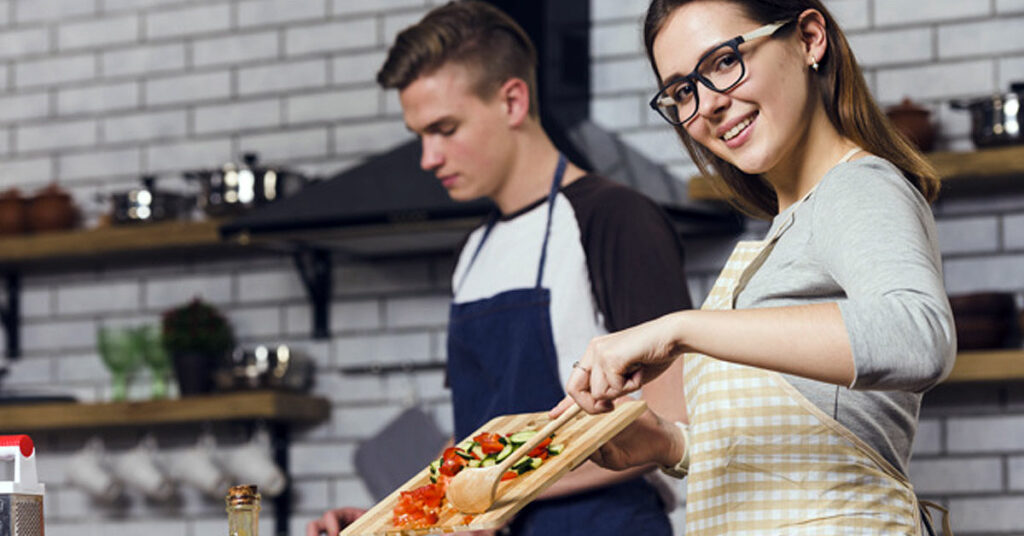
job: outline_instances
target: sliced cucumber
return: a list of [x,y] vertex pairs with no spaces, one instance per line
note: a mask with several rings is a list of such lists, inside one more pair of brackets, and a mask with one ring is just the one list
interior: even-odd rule
[[560,443],[561,444],[554,444],[548,446],[547,450],[550,455],[557,455],[563,452],[565,445]]
[[479,444],[471,439],[466,439],[458,444],[456,447],[465,451],[471,451],[472,447]]
[[467,466],[472,468],[476,468],[481,466],[482,461],[478,459],[472,459],[474,460],[470,460],[467,464]]
[[478,459],[484,459],[485,455],[482,450],[482,447],[478,443],[474,443],[472,448],[468,452]]
[[506,444],[502,450],[495,456],[495,461],[500,462],[506,458],[515,450],[511,444]]
[[539,432],[535,430],[525,430],[514,433],[508,439],[513,443],[522,444],[526,442]]
[[437,483],[438,479],[438,477],[437,476],[432,474],[429,478],[431,483]]
[[511,469],[515,471],[520,475],[531,470],[539,468],[543,463],[543,459],[536,457],[525,457],[521,461],[516,463]]
[[437,459],[432,462],[431,463],[429,467],[431,473],[433,474],[437,474],[441,465],[442,461],[439,459]]
[[473,455],[467,452],[457,449],[456,448],[455,453],[455,454],[464,459],[468,460],[472,460],[476,459]]
[[480,467],[488,467],[492,466],[496,464],[495,458],[491,456],[489,456],[480,462]]

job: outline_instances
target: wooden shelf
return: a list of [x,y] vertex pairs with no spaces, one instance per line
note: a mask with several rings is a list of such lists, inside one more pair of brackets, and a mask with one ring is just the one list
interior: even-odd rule
[[197,222],[179,221],[104,227],[94,229],[44,233],[0,238],[0,264],[16,264],[34,261],[90,257],[120,253],[143,253],[186,248],[208,248],[223,247],[225,243],[221,240],[218,229],[223,222],[217,219]]
[[[971,152],[939,152],[925,154],[926,158],[933,164],[943,182],[957,182],[958,190],[964,190],[965,183],[982,183],[988,179],[1003,178],[1015,175],[1024,175],[1024,145],[1013,146],[979,150]],[[723,201],[728,198],[715,190],[712,181],[698,174],[689,180],[688,192],[691,200],[708,200]]]
[[953,370],[944,383],[960,383],[965,382],[1011,380],[1024,380],[1024,350],[1012,349],[973,351],[960,353],[957,357],[956,363]]
[[0,433],[46,431],[73,429],[129,427],[220,421],[262,420],[277,422],[297,422],[316,423],[326,419],[330,411],[329,402],[323,398],[300,394],[271,391],[253,391],[189,397],[171,400],[100,403],[51,403],[16,405],[0,405]]

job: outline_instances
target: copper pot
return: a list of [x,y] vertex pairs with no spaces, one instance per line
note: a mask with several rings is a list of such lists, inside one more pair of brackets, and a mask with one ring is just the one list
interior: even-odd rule
[[886,110],[886,114],[892,122],[894,127],[906,137],[923,152],[930,152],[934,145],[935,129],[930,120],[930,111],[914,103],[908,98],[904,98],[900,105],[891,107]]
[[71,229],[77,221],[78,214],[70,195],[54,183],[38,192],[28,203],[28,221],[30,229],[35,232],[41,232]]
[[22,234],[28,230],[27,215],[27,203],[17,188],[11,188],[0,195],[0,235]]

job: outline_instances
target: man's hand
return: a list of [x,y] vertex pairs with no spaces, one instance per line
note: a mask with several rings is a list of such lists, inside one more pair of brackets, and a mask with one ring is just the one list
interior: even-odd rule
[[306,536],[319,536],[322,534],[329,536],[337,536],[343,528],[352,523],[366,512],[365,509],[350,507],[344,507],[326,511],[321,518],[308,523],[306,529]]
[[600,447],[590,458],[599,466],[618,471],[639,466],[647,466],[653,463],[663,466],[673,466],[682,458],[685,451],[685,440],[675,424],[664,420],[648,409],[617,435]]

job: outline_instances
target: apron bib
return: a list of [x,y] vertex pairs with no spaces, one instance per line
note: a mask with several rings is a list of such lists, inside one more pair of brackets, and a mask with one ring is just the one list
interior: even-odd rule
[[[804,397],[777,372],[726,362],[693,352],[684,356],[685,393],[690,422],[690,467],[687,486],[686,529],[687,536],[810,534],[879,535],[921,535],[919,503],[908,479],[867,444]],[[770,253],[782,233],[791,225],[796,208],[767,240],[739,242],[701,309],[733,309],[736,297]],[[854,151],[839,162],[847,161]]]
[[[448,337],[447,376],[452,393],[456,439],[464,438],[495,416],[514,413],[547,411],[565,396],[558,370],[558,361],[549,314],[550,290],[541,286],[553,209],[567,162],[561,155],[548,197],[548,213],[535,287],[509,290],[491,297],[461,304],[453,303],[450,310]],[[525,536],[554,535],[598,535],[619,536],[624,534],[671,535],[671,528],[656,491],[641,478],[565,498],[533,502],[520,512],[511,525],[512,533]],[[465,274],[470,270],[496,222],[496,216],[489,221]]]

